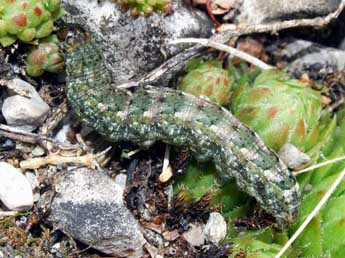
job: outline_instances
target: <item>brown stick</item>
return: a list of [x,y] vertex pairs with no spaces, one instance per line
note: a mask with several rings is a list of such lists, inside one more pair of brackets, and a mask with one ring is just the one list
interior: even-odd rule
[[41,135],[47,136],[51,131],[55,129],[55,128],[66,115],[68,112],[68,106],[66,101],[65,101],[57,108],[41,127],[39,131]]
[[59,143],[53,139],[37,134],[28,132],[18,129],[2,124],[0,124],[0,135],[2,135],[8,138],[19,141],[29,143],[33,143],[50,142],[54,144],[58,145]]
[[337,9],[333,12],[324,17],[319,17],[308,19],[298,19],[272,23],[266,24],[241,24],[237,25],[233,24],[224,24],[218,27],[217,31],[220,32],[218,35],[225,42],[235,36],[239,36],[248,34],[270,32],[275,33],[281,30],[292,28],[301,27],[313,27],[320,28],[324,27],[334,20],[338,18],[338,17],[345,7],[345,0],[342,0],[339,5]]
[[34,158],[29,160],[25,160],[20,162],[20,167],[23,169],[36,169],[45,166],[49,164],[53,165],[64,164],[73,164],[87,166],[93,168],[97,167],[97,162],[95,158],[95,155],[91,154],[87,154],[82,156],[73,157],[63,156],[53,153],[46,157],[42,157]]
[[49,143],[62,149],[76,149],[80,148],[80,146],[63,143],[57,141],[51,138],[38,134],[28,132],[18,129],[2,124],[0,124],[0,135],[2,135],[13,140],[34,144],[37,143],[39,144],[46,149],[50,150],[49,146],[48,142]]

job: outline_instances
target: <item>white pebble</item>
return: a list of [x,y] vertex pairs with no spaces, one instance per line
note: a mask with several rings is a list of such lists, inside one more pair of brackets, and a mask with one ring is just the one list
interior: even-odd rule
[[287,143],[280,149],[279,154],[280,159],[291,169],[294,170],[298,170],[304,167],[311,162],[311,158],[306,154],[302,152],[295,146],[291,144]]
[[21,172],[20,170],[5,162],[0,162],[0,199],[3,204],[10,210],[20,211],[24,211],[30,209],[33,204],[33,194],[32,189],[30,183],[27,179]]
[[227,225],[224,218],[223,217],[220,213],[216,212],[212,212],[205,227],[204,231],[206,239],[211,242],[217,244],[225,238],[227,230]]
[[8,125],[15,127],[15,128],[27,131],[31,131],[35,129],[41,125],[45,120],[48,114],[50,107],[45,103],[37,92],[35,88],[28,83],[22,80],[18,79],[13,79],[8,85],[10,96],[5,99],[3,103],[2,109],[2,113]]
[[190,226],[189,230],[183,233],[183,238],[193,246],[200,246],[204,244],[205,243],[204,226],[205,225],[199,224],[190,224]]

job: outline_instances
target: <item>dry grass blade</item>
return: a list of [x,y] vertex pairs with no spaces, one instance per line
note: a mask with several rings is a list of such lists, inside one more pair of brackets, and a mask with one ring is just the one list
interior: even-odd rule
[[242,51],[224,44],[219,43],[211,40],[210,39],[188,38],[181,38],[179,39],[173,40],[168,43],[171,44],[192,43],[200,44],[207,47],[211,47],[216,49],[222,51],[226,52],[241,59],[246,61],[264,70],[272,69],[273,67],[267,64],[259,59],[248,54]]
[[306,172],[308,172],[315,169],[328,165],[344,160],[345,160],[345,156],[341,156],[330,160],[325,161],[306,168],[295,172],[294,175],[296,176]]

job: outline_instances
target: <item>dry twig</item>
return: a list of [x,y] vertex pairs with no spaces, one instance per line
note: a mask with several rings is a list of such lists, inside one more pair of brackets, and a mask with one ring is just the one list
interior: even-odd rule
[[40,134],[45,136],[49,134],[51,131],[55,129],[55,128],[66,115],[68,112],[68,106],[66,101],[64,101],[51,115],[40,128],[39,133],[40,131]]
[[215,48],[215,49],[226,52],[241,59],[246,61],[264,70],[272,69],[274,67],[269,65],[257,58],[246,53],[242,51],[224,44],[218,43],[209,39],[189,38],[182,38],[174,40],[173,40],[168,43],[170,44],[191,43],[195,43],[203,45],[203,46]]
[[2,124],[0,124],[0,135],[2,135],[13,140],[15,140],[28,143],[36,143],[49,142],[54,144],[55,145],[61,145],[61,143],[60,143],[55,140],[48,137],[33,133],[28,132],[18,129]]
[[25,160],[20,162],[20,167],[23,169],[37,169],[41,167],[43,167],[49,164],[51,165],[66,164],[71,164],[88,166],[89,167],[94,168],[97,166],[97,162],[94,154],[85,154],[87,155],[73,157],[67,156],[63,156],[56,153],[52,153],[48,155],[49,156],[34,158],[29,160]]
[[20,162],[20,167],[23,169],[37,169],[43,167],[47,165],[70,164],[85,166],[93,168],[100,168],[99,162],[104,163],[107,159],[105,154],[112,148],[108,146],[108,148],[99,153],[95,154],[89,153],[82,156],[66,156],[59,153],[61,152],[52,153],[45,157],[39,157],[26,160]]
[[334,20],[337,19],[340,14],[345,7],[345,0],[342,0],[336,10],[324,17],[319,17],[308,19],[300,19],[277,22],[266,24],[241,24],[237,25],[233,24],[224,24],[220,26],[217,30],[223,36],[225,40],[232,38],[234,34],[244,35],[245,34],[259,33],[270,32],[275,33],[281,30],[300,27],[309,27],[320,28],[324,27]]

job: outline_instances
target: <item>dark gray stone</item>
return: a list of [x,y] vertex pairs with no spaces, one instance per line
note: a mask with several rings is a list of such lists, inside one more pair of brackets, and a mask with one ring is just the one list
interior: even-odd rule
[[52,203],[51,212],[49,219],[53,223],[56,228],[60,229],[68,235],[109,255],[127,256],[140,249],[146,242],[141,232],[139,225],[129,211],[123,204],[122,200],[123,188],[117,184],[106,175],[101,172],[95,170],[84,168],[79,168],[65,173],[56,186],[57,193]]
[[323,78],[326,75],[333,72],[340,71],[345,69],[345,51],[339,49],[322,46],[309,41],[301,40],[295,40],[288,43],[282,51],[282,54],[286,60],[288,60],[289,64],[287,68],[290,74],[298,78],[302,73],[307,73],[309,77],[315,80]]
[[315,17],[324,16],[331,12],[335,10],[340,2],[340,0],[291,0],[287,1],[281,0],[245,0],[242,5],[240,9],[240,15],[236,18],[238,22],[242,23],[257,24],[265,23],[275,21],[296,19],[303,18],[310,18]]
[[65,1],[64,3],[64,8],[74,15],[80,15],[84,17],[89,28],[100,36],[102,40],[103,49],[110,67],[114,74],[114,80],[115,84],[123,83],[132,79],[136,79],[157,67],[161,64],[169,57],[181,51],[186,46],[166,46],[165,44],[170,40],[183,37],[210,37],[213,24],[204,12],[199,11],[184,7],[180,1],[173,1],[173,11],[172,15],[160,15],[154,14],[149,17],[139,17],[135,19],[131,17],[129,13],[124,14],[119,11],[119,6],[108,1],[104,1],[99,5],[96,0],[88,1],[80,0]]

